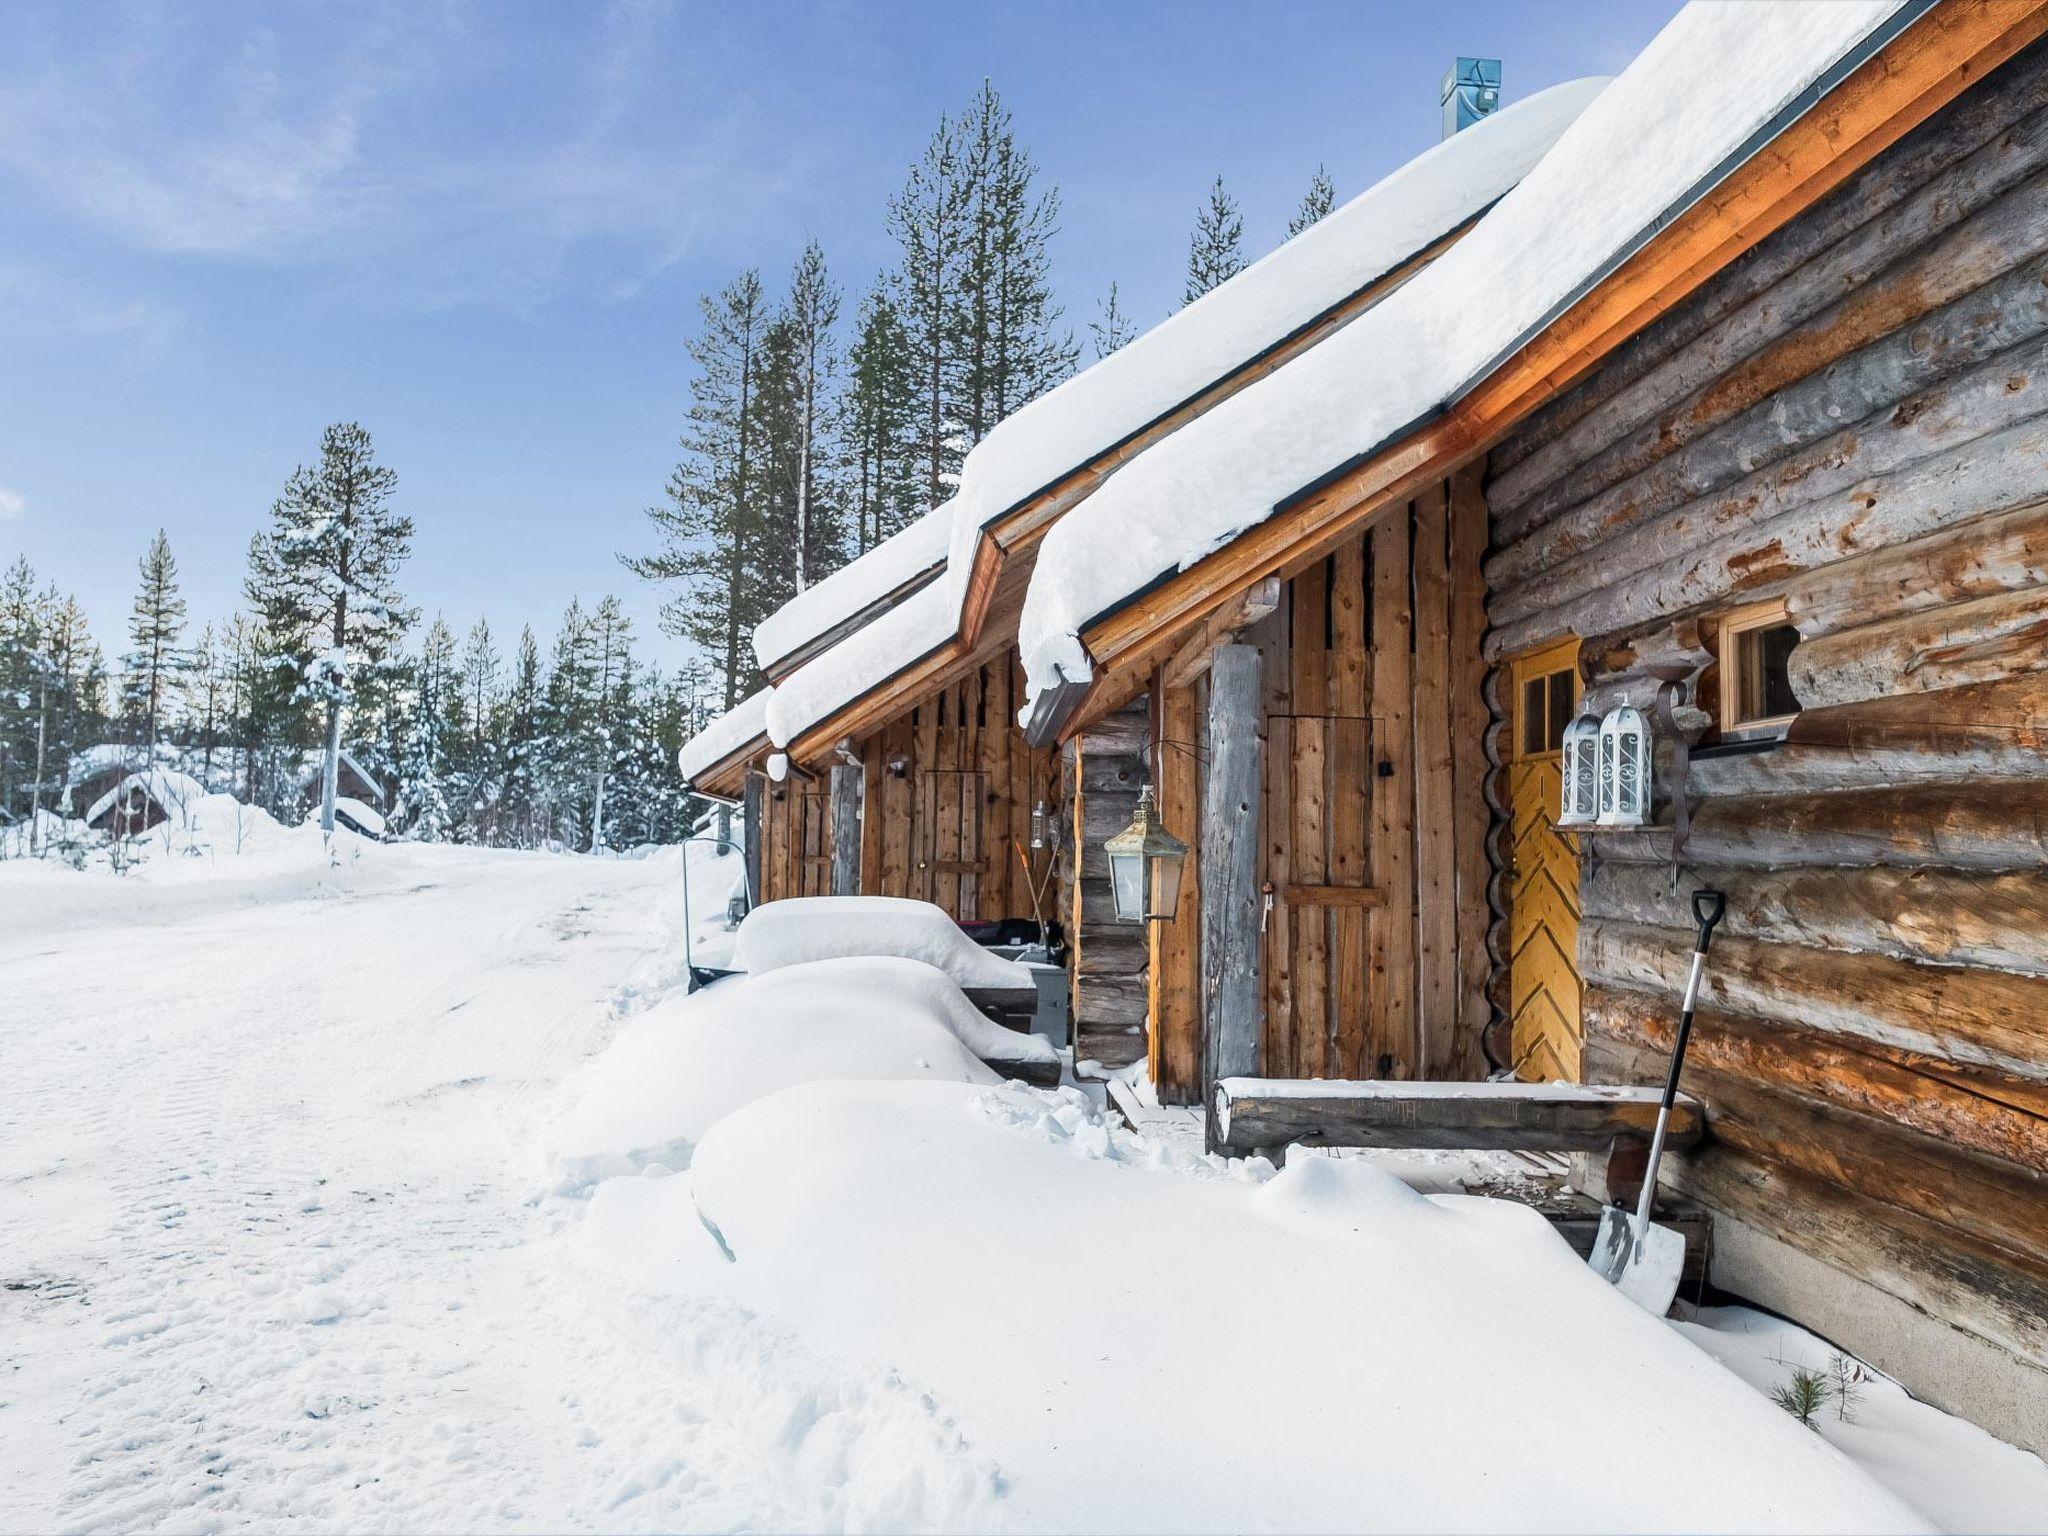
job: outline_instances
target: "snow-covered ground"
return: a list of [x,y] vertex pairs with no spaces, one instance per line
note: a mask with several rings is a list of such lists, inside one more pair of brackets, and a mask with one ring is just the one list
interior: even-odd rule
[[[1372,1167],[1306,1157],[1279,1178],[1118,1131],[1078,1096],[995,1085],[915,987],[876,1006],[849,980],[806,994],[801,965],[680,998],[680,853],[600,860],[337,841],[338,862],[288,835],[249,856],[165,859],[127,876],[0,864],[0,1528],[622,1529],[2019,1528],[2048,1504],[2048,1468],[1875,1382],[1851,1422],[1801,1429],[1759,1392],[1821,1345],[1749,1313],[1658,1325],[1598,1286],[1526,1211],[1455,1195],[1427,1201]],[[728,885],[730,862],[698,851],[700,890]],[[721,1078],[664,1094],[665,1071]]]

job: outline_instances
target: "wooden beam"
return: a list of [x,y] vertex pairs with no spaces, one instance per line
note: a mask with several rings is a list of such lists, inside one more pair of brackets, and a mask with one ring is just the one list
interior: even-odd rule
[[[1271,1080],[1243,1077],[1220,1080],[1211,1096],[1211,1123],[1217,1143],[1234,1151],[1252,1151],[1286,1145],[1451,1150],[1602,1151],[1618,1137],[1648,1140],[1657,1117],[1662,1087],[1603,1087],[1561,1084]],[[1676,1149],[1697,1143],[1705,1131],[1699,1103],[1683,1094],[1675,1105],[1666,1139]]]
[[1259,738],[1260,654],[1254,646],[1230,643],[1218,649],[1210,671],[1209,761],[1201,859],[1202,971],[1205,1026],[1203,1088],[1223,1077],[1241,1075],[1257,1068],[1260,1029],[1262,904],[1259,880],[1261,745]]
[[[1143,674],[1187,632],[1243,585],[1332,549],[1374,513],[1464,465],[1537,408],[1583,378],[1621,342],[1682,301],[1708,277],[1833,190],[1948,101],[2048,30],[2048,5],[2006,5],[1997,0],[1953,0],[1923,15],[1650,240],[1443,414],[1284,508],[1194,565],[1089,627],[1081,637],[1104,691],[1128,686],[1127,666]],[[1085,721],[1098,707],[1091,699],[1075,713]]]
[[1189,852],[1184,862],[1176,920],[1148,925],[1150,990],[1148,1021],[1149,1062],[1156,1095],[1163,1104],[1191,1104],[1201,1102],[1202,1019],[1200,962],[1201,892],[1201,764],[1197,752],[1197,697],[1194,688],[1161,688],[1157,694],[1156,779],[1159,814],[1169,830],[1190,840]]
[[863,768],[855,763],[839,762],[830,769],[830,815],[831,839],[830,891],[835,897],[860,894],[861,836]]
[[1276,612],[1282,597],[1282,584],[1278,576],[1270,576],[1251,585],[1222,605],[1162,667],[1162,685],[1168,689],[1185,688],[1207,669],[1215,648],[1244,628]]

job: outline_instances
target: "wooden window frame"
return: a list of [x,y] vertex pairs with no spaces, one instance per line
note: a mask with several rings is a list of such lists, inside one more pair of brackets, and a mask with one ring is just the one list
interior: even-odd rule
[[1742,679],[1738,662],[1740,636],[1756,631],[1788,625],[1792,623],[1785,599],[1779,598],[1743,605],[1720,615],[1717,621],[1719,644],[1718,736],[1721,741],[1738,742],[1781,739],[1801,711],[1737,722]]
[[1525,684],[1532,679],[1569,671],[1571,675],[1571,711],[1576,715],[1583,696],[1583,680],[1578,669],[1581,641],[1575,634],[1507,658],[1510,684],[1509,716],[1510,744],[1509,762],[1519,762],[1559,756],[1558,749],[1524,750],[1525,709],[1524,704]]

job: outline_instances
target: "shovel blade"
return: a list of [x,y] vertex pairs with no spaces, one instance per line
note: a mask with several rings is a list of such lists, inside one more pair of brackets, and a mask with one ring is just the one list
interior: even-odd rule
[[1633,1214],[1619,1207],[1605,1208],[1588,1264],[1632,1301],[1654,1316],[1664,1317],[1675,1298],[1681,1278],[1685,1251],[1684,1238],[1677,1232],[1649,1223],[1638,1224]]

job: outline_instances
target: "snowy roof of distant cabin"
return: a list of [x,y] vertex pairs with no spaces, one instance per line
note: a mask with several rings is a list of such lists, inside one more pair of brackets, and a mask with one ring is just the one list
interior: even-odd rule
[[197,780],[181,772],[160,766],[126,775],[87,810],[83,819],[92,823],[133,792],[141,791],[167,812],[175,813],[205,797],[207,791]]
[[760,667],[773,672],[778,665],[922,578],[936,573],[946,561],[955,503],[949,500],[784,604],[755,628],[752,642]]
[[678,753],[678,767],[686,784],[694,784],[697,778],[734,754],[763,739],[765,735],[765,717],[771,689],[763,688],[740,702],[727,712],[711,721],[681,747]]
[[1536,166],[1453,248],[1350,325],[1140,455],[1052,527],[1039,550],[1017,637],[1032,694],[1091,676],[1080,631],[1163,579],[1190,567],[1269,517],[1297,492],[1398,439],[1472,388],[1659,229],[1769,140],[1846,59],[1874,47],[1903,0],[1859,0],[1837,5],[1689,5],[1577,118]]
[[999,423],[969,454],[963,466],[948,571],[957,601],[963,598],[981,528],[1196,397],[1451,234],[1512,189],[1603,89],[1604,77],[1558,84],[1502,109],[1428,149],[1216,288]]

